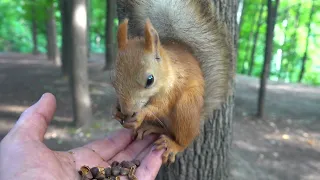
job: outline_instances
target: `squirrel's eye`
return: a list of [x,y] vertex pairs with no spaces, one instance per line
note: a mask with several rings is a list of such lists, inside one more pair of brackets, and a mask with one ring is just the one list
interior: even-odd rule
[[154,80],[154,76],[153,75],[149,75],[147,78],[147,80],[145,88],[148,88],[149,87],[153,84]]

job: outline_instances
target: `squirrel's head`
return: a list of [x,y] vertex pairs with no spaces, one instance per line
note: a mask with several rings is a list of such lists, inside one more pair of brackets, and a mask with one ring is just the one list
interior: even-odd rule
[[128,32],[128,19],[126,19],[119,25],[117,34],[118,48],[118,52],[115,67],[115,71],[113,83],[116,92],[120,110],[125,115],[132,116],[147,104],[152,96],[156,95],[159,91],[163,90],[164,85],[169,86],[166,84],[168,73],[164,71],[168,71],[167,64],[163,59],[165,55],[161,46],[159,37],[157,32],[153,27],[149,19],[146,20],[144,35],[144,38],[140,38],[128,39],[127,30]]

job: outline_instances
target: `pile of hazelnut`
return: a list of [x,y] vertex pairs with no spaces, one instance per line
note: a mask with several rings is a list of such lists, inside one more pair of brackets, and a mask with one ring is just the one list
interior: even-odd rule
[[131,180],[137,180],[137,178],[135,175],[136,170],[139,166],[141,161],[137,160],[133,160],[131,161],[123,161],[120,163],[116,161],[112,162],[111,167],[104,168],[106,167],[93,167],[91,168],[87,166],[82,166],[79,171],[78,171],[81,177],[81,180],[120,180],[120,176],[126,176]]

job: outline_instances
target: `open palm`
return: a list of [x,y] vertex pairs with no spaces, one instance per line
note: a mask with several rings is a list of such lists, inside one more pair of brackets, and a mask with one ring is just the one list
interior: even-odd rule
[[[26,110],[19,119],[13,128],[1,142],[0,147],[0,179],[60,179],[80,179],[77,171],[81,166],[86,165],[91,167],[98,166],[109,167],[114,160],[119,161],[137,159],[141,160],[141,164],[136,173],[137,179],[148,180],[154,179],[161,165],[161,156],[164,151],[157,151],[152,149],[152,143],[156,137],[151,135],[142,140],[132,141],[132,135],[131,130],[123,129],[115,132],[106,138],[92,142],[84,146],[66,152],[49,150],[43,142],[44,135],[55,111],[56,105],[55,99],[52,94],[46,93],[38,102]],[[125,177],[120,178],[125,180]]]

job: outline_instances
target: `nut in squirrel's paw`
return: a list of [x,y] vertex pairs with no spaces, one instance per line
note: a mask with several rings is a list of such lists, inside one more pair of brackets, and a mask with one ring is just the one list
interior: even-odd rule
[[141,140],[146,136],[153,133],[156,134],[162,134],[166,133],[165,129],[157,126],[151,125],[153,124],[143,123],[139,128],[136,133],[135,135],[138,137],[135,137],[139,140]]
[[124,128],[133,129],[135,130],[140,127],[141,124],[143,120],[144,116],[142,113],[135,113],[130,117],[123,114],[120,110],[120,108],[118,104],[112,114],[114,119],[115,119],[120,122],[120,123]]
[[145,115],[142,113],[137,113],[132,117],[127,117],[127,118],[123,120],[122,126],[129,129],[133,129],[134,130],[134,134],[136,134],[137,129],[140,127],[144,119]]
[[170,164],[175,162],[175,158],[177,153],[180,152],[181,147],[175,142],[172,139],[165,135],[161,135],[157,141],[155,143],[154,141],[155,148],[156,150],[165,149],[165,151],[162,156],[162,163],[165,164]]

